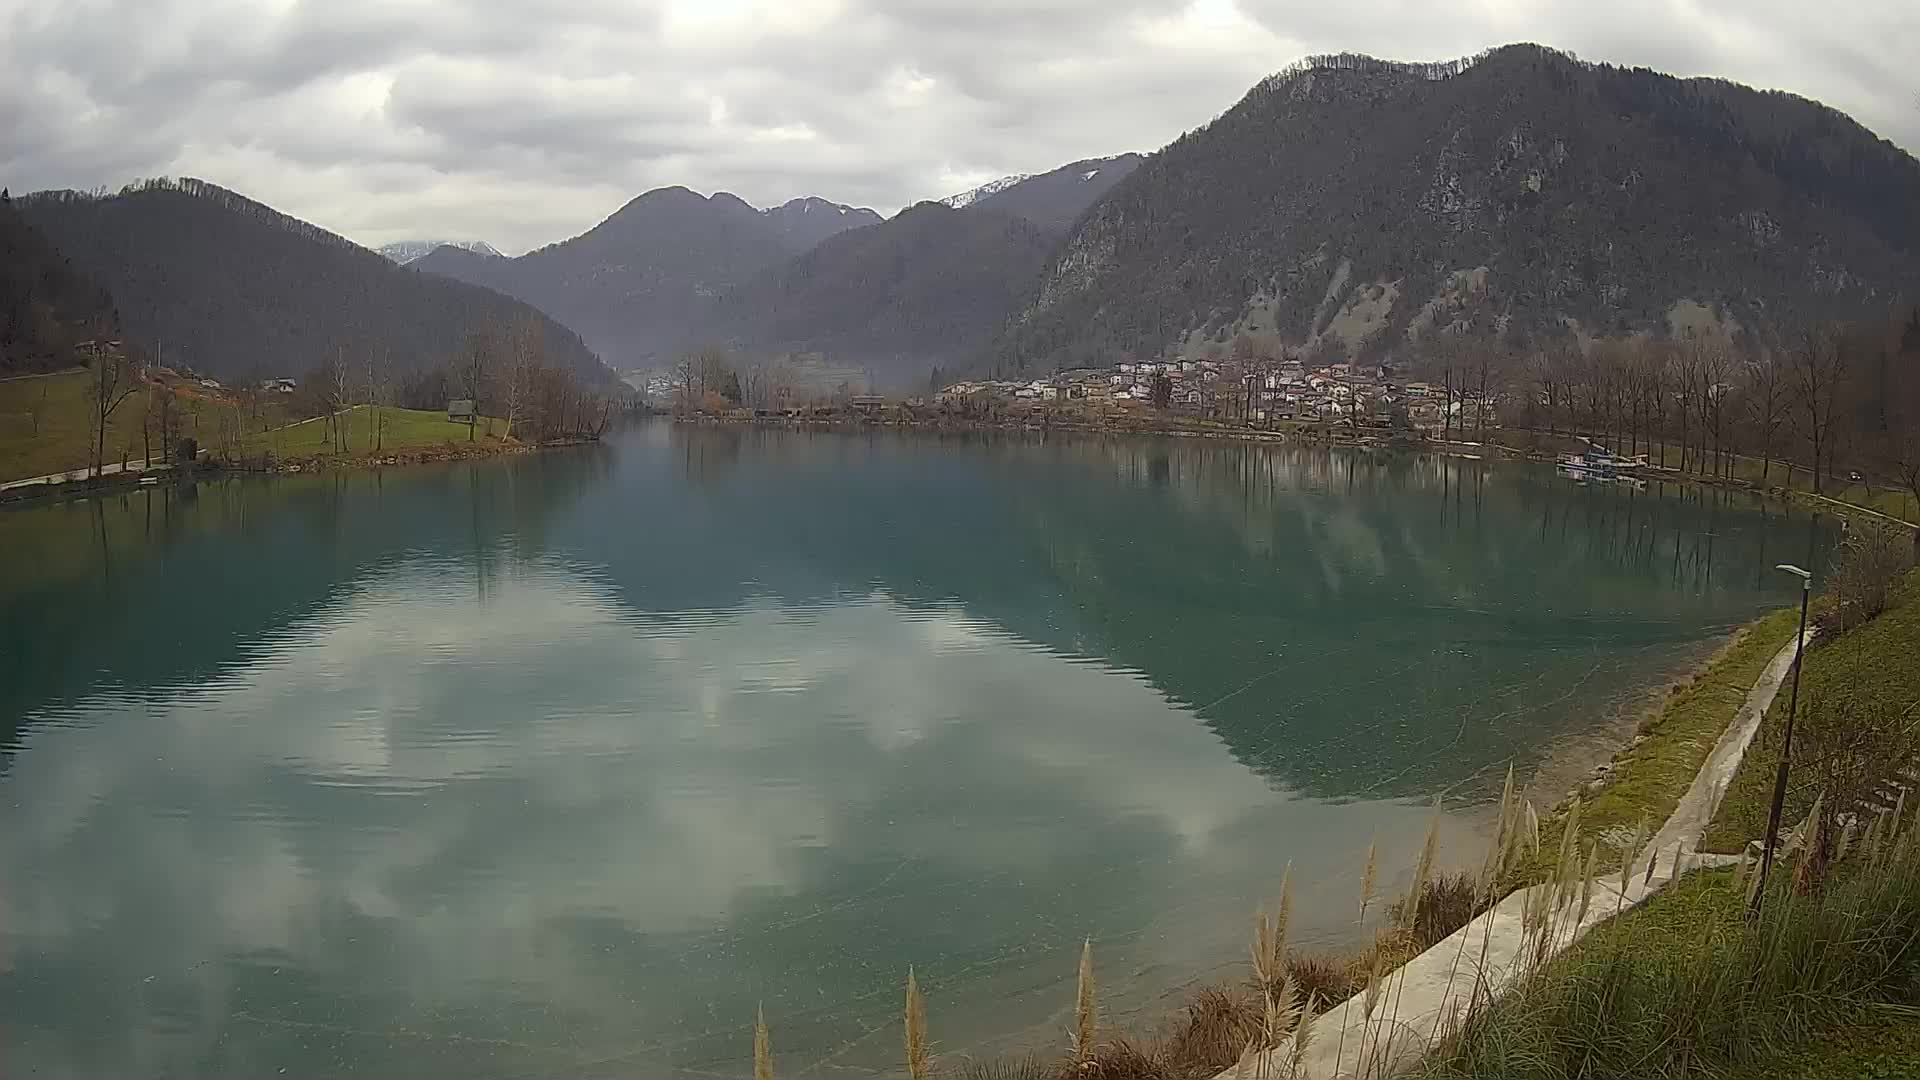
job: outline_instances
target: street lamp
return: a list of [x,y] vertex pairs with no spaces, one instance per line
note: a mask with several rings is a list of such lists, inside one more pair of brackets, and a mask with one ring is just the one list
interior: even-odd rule
[[1802,595],[1799,629],[1796,646],[1789,708],[1771,801],[1765,845],[1762,852],[1759,875],[1750,906],[1750,913],[1758,915],[1765,891],[1764,882],[1772,867],[1788,782],[1794,722],[1797,705],[1797,695],[1806,638],[1806,624],[1812,573],[1795,565],[1782,563],[1775,568],[1799,577],[1802,585]]

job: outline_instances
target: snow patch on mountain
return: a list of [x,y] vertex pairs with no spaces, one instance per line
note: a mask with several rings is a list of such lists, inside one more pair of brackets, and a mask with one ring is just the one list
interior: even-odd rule
[[1099,174],[1101,170],[1097,168],[1089,170],[1081,175],[1082,182],[1089,181]]
[[1032,174],[1014,174],[987,183],[969,191],[947,197],[939,201],[955,209],[963,209],[976,202],[1032,178]]

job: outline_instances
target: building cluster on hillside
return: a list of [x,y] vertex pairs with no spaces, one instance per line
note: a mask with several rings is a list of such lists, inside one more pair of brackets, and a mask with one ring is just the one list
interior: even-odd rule
[[1456,419],[1476,406],[1458,387],[1452,390],[1426,382],[1396,382],[1388,366],[1342,362],[1311,366],[1299,358],[1242,361],[1219,359],[1122,362],[1110,368],[1067,369],[1042,378],[973,380],[951,384],[939,392],[937,400],[949,403],[983,399],[1039,403],[1081,401],[1125,407],[1149,407],[1156,403],[1157,385],[1169,410],[1210,419],[1263,423],[1284,420],[1334,420],[1352,417],[1383,422],[1403,413],[1412,426],[1439,428],[1450,408]]

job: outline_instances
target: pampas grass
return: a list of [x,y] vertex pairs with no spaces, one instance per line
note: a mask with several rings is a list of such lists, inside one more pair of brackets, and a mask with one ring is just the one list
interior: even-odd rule
[[1624,904],[1625,895],[1628,889],[1634,866],[1643,846],[1647,840],[1648,828],[1646,816],[1643,814],[1622,854],[1616,910],[1616,915]]
[[1422,896],[1436,856],[1441,810],[1441,796],[1435,795],[1429,824],[1408,890],[1400,906],[1401,925],[1406,929],[1412,930]]
[[1284,976],[1288,933],[1293,904],[1293,894],[1291,880],[1291,862],[1283,872],[1278,906],[1271,920],[1264,911],[1256,913],[1255,936],[1251,946],[1252,960],[1256,980],[1263,989],[1269,990]]
[[769,1035],[764,1016],[764,1008],[762,1004],[757,1010],[753,1044],[753,1070],[754,1080],[773,1080],[774,1076]]
[[1370,839],[1363,868],[1360,887],[1360,900],[1358,922],[1364,924],[1368,909],[1376,894],[1377,878],[1377,836]]
[[[1705,871],[1677,880],[1660,899],[1599,927],[1577,948],[1528,975],[1501,1002],[1477,1008],[1420,1070],[1422,1075],[1452,1077],[1523,1075],[1551,1080],[1589,1076],[1770,1075],[1779,1055],[1803,1045],[1808,1037],[1851,1022],[1865,1009],[1909,1001],[1920,971],[1920,850],[1913,827],[1888,826],[1874,837],[1884,853],[1875,859],[1864,839],[1851,847],[1856,857],[1827,865],[1822,889],[1805,896],[1785,873],[1764,881],[1746,856],[1729,872]],[[1815,814],[1806,824],[1802,861],[1819,858],[1821,819]],[[1746,895],[1758,889],[1770,894],[1757,916],[1750,916]]]
[[924,1001],[913,970],[910,965],[906,986],[904,1023],[905,1031],[904,1039],[907,1069],[911,1080],[927,1080],[932,1068]]
[[1075,1021],[1073,1033],[1073,1049],[1076,1058],[1083,1062],[1090,1061],[1093,1053],[1096,1023],[1095,992],[1090,938],[1084,941],[1077,974]]

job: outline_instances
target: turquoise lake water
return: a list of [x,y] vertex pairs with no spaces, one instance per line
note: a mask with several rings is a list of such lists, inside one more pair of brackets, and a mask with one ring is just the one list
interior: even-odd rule
[[1481,804],[1511,761],[1525,774],[1563,747],[1618,728],[1621,714],[1743,622],[1796,596],[1772,563],[1819,556],[1832,525],[1723,492],[1580,486],[1540,466],[1181,441],[953,438],[687,430],[654,423],[620,431],[604,446],[465,464],[334,475],[244,478],[0,512],[0,1005],[0,1072],[43,1076],[749,1076],[753,1009],[764,1003],[783,1076],[891,1076],[899,1056],[898,1002],[909,962],[923,980],[937,1049],[946,1056],[1061,1046],[1080,940],[1091,936],[1110,1013],[1147,1021],[1173,1005],[1182,986],[1240,970],[1251,916],[1292,863],[1299,942],[1353,941],[1359,861],[1372,837],[1401,876],[1417,851],[1433,794],[1447,793],[1446,851],[1471,859]]

